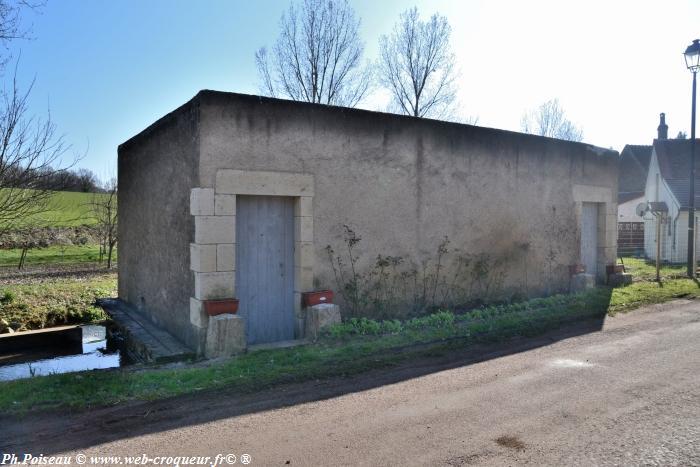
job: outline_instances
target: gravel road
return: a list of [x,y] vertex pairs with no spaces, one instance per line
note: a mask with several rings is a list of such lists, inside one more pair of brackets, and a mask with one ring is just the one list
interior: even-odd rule
[[4,452],[31,452],[100,455],[130,455],[167,456],[233,454],[250,454],[250,465],[432,465],[665,465],[700,465],[700,302],[678,301],[606,319],[603,330],[566,338],[550,336],[535,348],[511,346],[507,352],[494,350],[489,359],[474,363],[467,354],[453,355],[451,359],[415,362],[415,366],[373,372],[359,377],[287,386],[246,396],[223,393],[191,396],[155,403],[137,403],[85,413],[59,413],[14,420],[7,425]]

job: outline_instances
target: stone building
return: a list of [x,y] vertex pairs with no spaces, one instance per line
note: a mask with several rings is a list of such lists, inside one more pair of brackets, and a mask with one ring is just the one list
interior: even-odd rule
[[347,301],[333,257],[347,251],[346,224],[363,239],[354,244],[357,267],[362,273],[373,270],[378,255],[401,258],[401,266],[419,272],[435,266],[436,249],[450,239],[435,288],[455,284],[464,300],[538,296],[570,289],[570,266],[581,264],[602,283],[606,267],[616,259],[617,153],[595,146],[481,127],[367,111],[205,90],[119,147],[119,297],[200,353],[207,347],[207,332],[212,320],[204,311],[207,300],[239,298],[238,322],[249,345],[304,337],[307,315],[301,305],[302,292],[333,288],[342,308]]

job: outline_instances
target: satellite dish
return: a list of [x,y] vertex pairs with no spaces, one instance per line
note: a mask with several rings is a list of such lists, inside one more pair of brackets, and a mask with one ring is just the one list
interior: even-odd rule
[[642,217],[648,212],[649,208],[648,203],[644,202],[640,203],[636,206],[636,212],[637,216]]

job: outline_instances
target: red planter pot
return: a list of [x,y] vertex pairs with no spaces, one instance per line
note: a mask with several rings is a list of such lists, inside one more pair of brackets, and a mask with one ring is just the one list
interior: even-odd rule
[[584,273],[585,271],[585,265],[581,264],[575,264],[569,266],[570,275],[574,275]]
[[333,303],[333,299],[334,295],[331,290],[322,290],[320,291],[308,292],[302,293],[302,303],[304,307],[307,307],[325,303]]
[[225,299],[221,300],[204,300],[204,306],[206,313],[210,316],[214,316],[222,314],[236,314],[238,310],[239,300],[237,299]]

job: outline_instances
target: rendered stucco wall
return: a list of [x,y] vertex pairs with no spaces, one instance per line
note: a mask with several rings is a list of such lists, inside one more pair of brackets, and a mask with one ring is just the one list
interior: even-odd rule
[[197,106],[193,101],[170,114],[119,147],[118,167],[119,245],[119,297],[142,310],[146,310],[151,320],[171,332],[192,349],[200,346],[200,336],[190,324],[189,303],[194,280],[190,269],[190,245],[194,230],[194,222],[190,212],[190,189],[197,184]]
[[[193,100],[119,147],[120,199],[120,297],[149,311],[153,319],[193,348],[202,350],[206,333],[205,318],[200,307],[202,299],[217,298],[202,288],[212,275],[230,276],[236,261],[221,252],[235,244],[235,238],[207,238],[221,233],[220,226],[207,230],[206,222],[235,222],[235,195],[251,191],[240,181],[227,188],[216,184],[225,171],[254,171],[264,181],[267,173],[295,174],[313,179],[313,196],[295,194],[299,213],[298,241],[304,244],[294,256],[301,289],[337,288],[325,246],[343,252],[344,223],[352,227],[362,239],[355,247],[360,271],[369,271],[379,254],[402,257],[404,266],[419,269],[435,260],[439,244],[447,237],[450,243],[442,267],[443,277],[453,277],[461,258],[478,258],[488,271],[489,280],[462,278],[464,288],[474,283],[472,298],[499,298],[542,295],[569,289],[569,266],[580,262],[580,219],[582,202],[599,203],[599,265],[615,262],[617,199],[617,153],[596,147],[503,131],[371,112],[314,105],[203,90]],[[217,213],[217,196],[230,196],[229,207]],[[272,194],[280,185],[267,186],[258,195]]]
[[[606,265],[615,261],[616,227],[617,153],[591,146],[497,130],[376,113],[334,108],[223,93],[205,92],[199,94],[201,107],[199,187],[215,188],[217,172],[223,169],[309,173],[316,180],[313,202],[314,286],[337,289],[325,248],[329,244],[336,252],[343,249],[343,224],[349,224],[363,238],[357,247],[361,267],[370,268],[378,254],[398,256],[417,267],[434,257],[439,244],[448,236],[453,254],[486,256],[491,273],[498,276],[500,297],[519,295],[533,296],[569,289],[568,266],[579,262],[580,208],[581,202],[600,202],[599,262]],[[447,275],[456,264],[445,264]],[[581,188],[575,197],[574,185]]]

